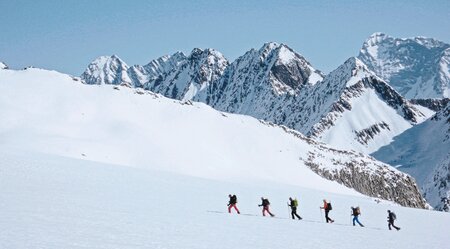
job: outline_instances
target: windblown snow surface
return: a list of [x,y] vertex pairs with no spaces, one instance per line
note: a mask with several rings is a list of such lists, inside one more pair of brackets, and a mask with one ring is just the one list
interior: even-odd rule
[[[307,148],[294,137],[278,128],[265,125],[250,117],[222,113],[202,104],[176,101],[146,92],[117,86],[86,86],[66,75],[38,69],[30,69],[22,71],[0,70],[0,227],[0,248],[362,248],[444,248],[450,243],[449,232],[450,216],[446,213],[401,207],[386,201],[377,202],[352,190],[320,177],[298,162],[298,155]],[[290,195],[299,198],[299,213],[305,219],[300,221],[288,219],[287,199]],[[337,221],[333,224],[324,223],[319,207],[323,198],[330,199],[334,206],[330,216]],[[237,194],[242,215],[225,213],[228,193]],[[261,217],[258,206],[261,196],[269,198],[276,218]],[[350,226],[350,206],[360,205],[363,213],[360,219],[366,228]],[[396,213],[401,231],[387,231],[386,212],[389,208]]]

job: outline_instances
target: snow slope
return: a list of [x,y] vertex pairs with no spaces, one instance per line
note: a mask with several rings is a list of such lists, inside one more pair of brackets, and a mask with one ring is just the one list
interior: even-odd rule
[[301,118],[309,122],[304,126],[308,127],[307,134],[319,140],[335,147],[350,150],[354,150],[365,153],[370,153],[391,142],[393,137],[410,128],[414,125],[423,121],[434,112],[423,108],[418,108],[405,99],[384,81],[367,68],[365,64],[355,57],[349,59],[342,65],[325,77],[324,81],[319,83],[306,98],[303,109],[309,114]]
[[[377,248],[405,249],[413,246],[418,249],[446,248],[450,241],[448,234],[450,217],[447,213],[405,208],[383,202],[378,204],[370,198],[360,196],[336,194],[289,185],[267,182],[253,182],[243,183],[202,179],[145,169],[146,170],[19,150],[4,150],[0,150],[1,171],[0,178],[0,230],[0,248],[51,248],[98,248],[184,248],[188,249],[209,248],[259,248],[263,249],[276,248],[356,248]],[[239,207],[242,213],[256,216],[208,212],[213,211],[225,212],[228,193],[237,193]],[[288,220],[287,200],[289,196],[299,197],[299,214],[303,217],[303,221]],[[323,198],[330,199],[334,206],[329,216],[336,220],[334,224],[325,224],[318,208]],[[260,195],[269,198],[271,202],[271,209],[279,219],[259,216],[261,211],[257,206],[260,202]],[[360,205],[362,212],[360,220],[367,228],[350,227],[350,206]],[[396,224],[402,228],[399,232],[387,230],[386,209],[395,211],[398,218]]]
[[406,172],[414,177],[420,186],[424,195],[428,202],[436,208],[442,210],[444,204],[441,199],[450,200],[450,172],[449,168],[450,164],[450,103],[447,103],[446,107],[439,111],[430,119],[408,130],[395,138],[393,142],[388,145],[381,148],[372,155],[380,160],[395,166],[400,170]]

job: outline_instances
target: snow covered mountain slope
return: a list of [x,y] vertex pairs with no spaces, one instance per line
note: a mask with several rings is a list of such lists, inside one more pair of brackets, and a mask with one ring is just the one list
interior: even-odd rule
[[181,100],[191,100],[195,97],[204,100],[207,96],[207,88],[222,75],[228,64],[228,62],[224,56],[218,51],[211,49],[206,49],[204,50],[196,48],[191,53],[184,61],[180,63],[178,67],[171,70],[165,74],[160,74],[158,78],[147,83],[144,88],[171,98]]
[[129,67],[116,56],[108,57],[102,56],[92,62],[88,67],[81,77],[84,82],[88,84],[102,84],[125,85],[147,89],[171,98],[182,100],[191,100],[194,96],[202,100],[206,98],[207,94],[206,90],[209,85],[220,77],[228,64],[226,58],[219,52],[212,49],[201,49],[195,48],[188,57],[179,51],[171,56],[164,56],[152,61],[144,66],[137,65]]
[[377,151],[372,155],[378,159],[395,166],[400,170],[408,173],[414,176],[422,190],[425,197],[431,205],[438,209],[442,209],[443,205],[442,198],[450,199],[450,173],[449,169],[450,159],[450,102],[446,107],[437,113],[430,119],[408,130],[395,138],[393,142]]
[[[358,249],[364,244],[364,248],[371,249],[385,248],[398,249],[410,248],[413,243],[415,249],[444,248],[450,243],[448,233],[450,214],[402,207],[388,202],[375,202],[372,198],[321,191],[302,187],[270,182],[245,182],[209,180],[145,169],[139,169],[113,164],[107,164],[86,160],[5,148],[3,142],[0,154],[1,169],[0,180],[0,230],[0,248],[44,248],[106,248],[111,249],[136,248],[178,248],[193,249],[204,248],[227,249],[232,248],[259,249],[335,248]],[[291,220],[285,204],[290,195],[299,199],[298,212],[304,220]],[[326,224],[318,208],[324,198],[330,200],[334,206],[329,215],[336,221],[332,224]],[[222,213],[226,211],[227,196],[231,193],[237,195],[241,215]],[[360,220],[366,228],[350,226],[350,206],[360,205],[362,213]],[[262,217],[258,206],[261,196],[269,198],[275,218]],[[393,210],[397,216],[396,224],[402,228],[399,232],[387,230],[386,210]]]
[[[25,150],[147,169],[163,170],[193,176],[219,180],[279,182],[330,192],[354,194],[355,192],[335,182],[328,181],[314,173],[311,169],[327,178],[335,180],[364,194],[395,201],[403,205],[424,208],[425,204],[412,178],[370,157],[352,152],[336,150],[307,138],[299,133],[285,128],[263,123],[251,117],[221,113],[201,103],[182,102],[169,99],[144,90],[118,86],[81,84],[69,76],[55,72],[37,69],[30,69],[22,71],[0,70],[0,112],[1,116],[0,131],[0,147]],[[358,174],[359,181],[352,181],[350,173]]]
[[350,149],[366,153],[370,153],[391,142],[393,137],[423,121],[434,112],[423,108],[418,108],[405,99],[385,82],[372,72],[358,58],[350,58],[341,66],[326,76],[325,80],[318,85],[309,96],[310,109],[315,111],[315,115],[308,115],[317,119],[311,119],[308,128],[312,125],[307,134],[321,141],[339,148]]
[[385,80],[400,93],[408,99],[417,98],[435,98],[450,97],[450,45],[440,41],[431,38],[419,37],[403,39],[394,38],[382,33],[374,33],[365,41],[361,50],[358,56],[367,66],[379,76]]
[[267,119],[276,108],[272,107],[280,102],[285,105],[284,99],[299,94],[323,79],[323,76],[320,71],[314,69],[309,62],[286,45],[272,42],[264,44],[259,50],[252,49],[237,59],[227,68],[220,80],[217,84],[213,84],[210,91],[213,95],[205,102],[219,110],[235,113],[245,114],[260,118]]

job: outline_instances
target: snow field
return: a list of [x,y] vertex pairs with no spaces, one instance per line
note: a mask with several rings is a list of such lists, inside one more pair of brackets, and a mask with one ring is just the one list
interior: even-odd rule
[[[232,247],[249,248],[359,248],[363,245],[367,248],[410,248],[411,244],[416,248],[445,248],[449,241],[448,234],[450,216],[445,213],[406,208],[383,202],[378,204],[370,198],[327,193],[302,187],[269,182],[238,183],[203,179],[151,170],[146,170],[36,153],[5,149],[0,152],[2,174],[0,174],[0,211],[0,248],[228,248]],[[260,195],[269,198],[271,202],[271,210],[280,218],[288,218],[286,203],[289,196],[299,197],[299,213],[306,221],[210,212],[207,211],[225,211],[229,193],[237,194],[239,207],[242,213],[260,215]],[[332,201],[333,207],[330,216],[336,220],[335,224],[323,223],[318,208],[324,197]],[[362,210],[361,222],[369,228],[349,227],[351,205],[359,205]],[[386,209],[395,210],[401,231],[387,231]]]

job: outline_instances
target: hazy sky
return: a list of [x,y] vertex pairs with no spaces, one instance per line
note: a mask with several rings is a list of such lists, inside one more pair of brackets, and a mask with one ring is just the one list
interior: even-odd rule
[[445,42],[450,43],[450,0],[423,1],[411,0],[399,1],[391,0],[375,1],[345,0],[339,1],[266,1],[262,0],[250,1],[202,1],[149,1],[129,0],[125,1],[63,0],[20,1],[0,0],[0,60],[16,69],[31,65],[77,75],[81,74],[89,63],[98,56],[116,54],[128,64],[144,64],[160,56],[178,51],[189,53],[194,47],[213,48],[223,53],[228,59],[233,60],[251,48],[260,48],[264,42],[273,41],[285,43],[309,60],[315,68],[328,72],[342,63],[349,57],[357,55],[362,43],[370,34],[380,31],[395,37],[404,37],[423,36],[436,38]]

